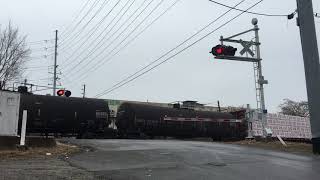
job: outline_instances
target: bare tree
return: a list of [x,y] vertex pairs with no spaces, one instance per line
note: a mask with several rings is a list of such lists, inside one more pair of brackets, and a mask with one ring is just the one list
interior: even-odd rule
[[23,65],[25,61],[28,57],[30,53],[30,49],[27,48],[26,43],[26,39],[25,35],[24,37],[19,36],[19,32],[18,28],[13,28],[11,24],[10,22],[6,28],[2,30],[0,25],[0,89],[2,89],[8,81],[11,81],[17,79],[22,73]]
[[309,102],[305,101],[296,102],[289,99],[284,99],[284,102],[279,106],[281,109],[281,113],[283,114],[296,116],[305,117],[309,117],[309,112],[308,103]]

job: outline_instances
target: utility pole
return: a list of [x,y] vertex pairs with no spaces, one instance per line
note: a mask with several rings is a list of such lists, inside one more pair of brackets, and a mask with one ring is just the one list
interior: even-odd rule
[[54,61],[54,68],[53,66],[54,70],[53,85],[53,96],[57,95],[56,94],[56,88],[57,74],[57,70],[56,72],[57,66],[57,56],[58,40],[58,30],[55,30],[55,46]]
[[85,97],[86,90],[86,86],[87,85],[83,84],[83,90],[82,88],[83,92],[82,93],[84,99]]
[[317,42],[314,20],[314,15],[313,11],[312,0],[297,0],[297,5],[298,17],[297,22],[300,29],[300,32],[302,48],[304,63],[306,82],[309,109],[310,113],[310,121],[312,136],[313,152],[316,154],[320,154],[320,101],[320,73],[319,56]]

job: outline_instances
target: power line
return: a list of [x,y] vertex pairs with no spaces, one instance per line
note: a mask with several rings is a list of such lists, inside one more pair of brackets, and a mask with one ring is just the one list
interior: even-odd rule
[[45,78],[40,78],[36,80],[34,79],[27,79],[29,83],[31,81],[32,82],[43,81],[47,81],[52,79],[52,77],[47,77]]
[[[109,43],[107,47],[108,47],[114,42],[130,27],[137,19],[149,6],[154,0],[151,0],[141,11],[124,29]],[[105,45],[100,43],[105,39],[105,37],[109,34],[107,33],[89,53],[87,56],[80,61],[74,66],[69,69],[70,71],[69,73],[75,69],[78,66],[86,59],[96,51]],[[145,0],[141,6],[134,12],[131,15],[127,20],[123,23],[119,27],[107,40],[107,41],[115,35],[123,26],[127,21],[131,19],[136,12],[142,7],[143,7],[144,2],[148,1],[146,0]],[[96,56],[92,59],[94,59],[98,56]],[[102,49],[105,50],[106,48]],[[91,62],[90,60],[89,63]],[[88,63],[87,64],[88,66]]]
[[[231,11],[232,11],[232,8],[229,9],[229,10],[222,14],[205,26],[189,37],[187,39],[180,43],[169,51],[161,56],[157,59],[153,61],[146,66],[142,68],[133,74],[119,82],[112,87],[109,89],[111,89],[116,86],[124,82],[137,74],[141,72],[145,69],[149,67],[153,64],[160,60],[164,57],[166,56],[190,40],[194,37],[196,36],[209,27]],[[236,7],[243,3],[246,0],[242,0],[237,4],[233,7]]]
[[69,34],[65,35],[65,36],[61,42],[62,45],[66,39],[67,40],[76,29],[89,14],[93,9],[94,8],[95,8],[99,1],[100,3],[100,0],[95,0],[93,4],[91,5],[89,9],[85,14],[75,26],[71,29]]
[[129,80],[122,83],[118,83],[118,85],[113,86],[113,87],[106,90],[101,93],[98,94],[94,97],[100,97],[113,91],[127,84],[143,75],[147,73],[164,63],[168,61],[179,54],[183,52],[191,47],[204,39],[208,36],[225,26],[231,22],[239,17],[247,11],[254,7],[263,1],[263,0],[258,1],[258,2],[251,6],[247,9],[229,20],[215,29],[199,39],[195,41],[186,47],[176,53],[165,59],[159,63],[149,69],[138,75],[134,77],[133,77],[134,75],[126,79],[130,79]]
[[[118,16],[119,14],[117,14],[109,23],[100,33],[87,47],[89,47],[93,46],[96,41],[103,35],[104,32],[105,34],[94,48],[93,47],[91,51],[97,47],[98,47],[98,43],[99,45],[105,38],[113,29],[118,23],[131,7],[136,0],[133,0],[131,4],[129,6],[115,23],[111,28],[109,31],[106,31],[108,28]],[[79,55],[78,53],[78,56],[73,59],[77,59],[85,52],[87,51],[81,51]],[[66,66],[70,65],[73,61],[72,61],[66,65]],[[125,6],[120,10],[120,12],[118,13],[122,12],[122,11]],[[147,1],[145,0],[142,5]],[[125,22],[128,22],[126,21],[130,18],[128,18]],[[120,27],[124,24],[126,23],[123,23]],[[135,13],[137,10],[134,12]]]
[[35,48],[28,48],[31,50],[46,50],[54,48],[54,46],[51,46],[49,47]]
[[[135,0],[130,4],[130,5],[120,17],[115,23],[109,30],[110,31],[106,31],[115,18],[114,18],[102,32],[90,43],[88,47],[90,47],[94,45],[95,41],[99,39],[99,37],[101,37],[104,32],[106,32],[100,40],[89,52],[85,57],[81,59],[75,67],[80,64],[86,59],[90,56],[98,49],[102,47],[102,45],[100,45],[107,36],[113,30],[130,8],[135,1]],[[107,40],[108,40],[126,24],[128,20],[130,20],[133,15],[141,8],[142,8],[145,3],[148,0],[144,0],[142,4],[124,21],[119,27]],[[75,60],[81,56],[85,51],[81,51],[75,59]],[[70,61],[66,67],[75,61]],[[71,70],[72,72],[72,69]]]
[[[150,27],[165,14],[177,4],[180,0],[176,0],[175,2],[164,11],[158,16],[149,24],[132,38],[123,46],[116,52],[113,54],[108,58],[104,60],[103,64],[96,68],[94,66],[89,69],[90,70],[83,73],[81,73],[81,75],[76,79],[83,79],[87,77],[88,77],[89,73],[92,70],[96,70],[104,64],[109,61],[120,52],[124,49],[136,39],[145,31]],[[120,43],[109,53],[107,54],[110,54],[117,48],[122,44]]]
[[75,17],[71,22],[69,25],[69,26],[66,27],[65,30],[63,30],[60,36],[63,36],[66,32],[67,34],[72,25],[80,16],[83,11],[87,6],[89,4],[90,0],[87,0],[80,10]]
[[52,89],[54,88],[49,86],[43,85],[39,85],[30,83],[20,82],[14,82],[12,83],[20,84],[24,84],[36,87],[40,87]]
[[54,49],[51,47],[46,48],[48,47],[43,47],[41,48],[30,48],[28,49],[32,52],[30,53],[45,53],[50,52]]
[[[180,43],[172,49],[157,59],[153,61],[146,66],[141,69],[130,76],[128,77],[116,84],[117,85],[129,79],[130,77],[135,75],[139,73],[145,69],[149,67],[156,62],[160,60],[164,57],[172,52],[190,40],[196,36],[209,27],[220,19],[231,11],[233,10],[231,9],[229,9],[229,10],[222,14],[205,26],[192,35],[182,42]],[[246,0],[242,0],[237,4],[233,7],[236,7],[243,3]],[[121,49],[122,49],[127,46],[126,44],[124,47],[120,48],[120,50],[116,53],[119,53]]]
[[[113,22],[116,19],[119,14],[117,14],[107,26],[101,32],[88,46],[89,47],[93,46],[96,41],[102,36],[104,32],[106,32],[102,39],[100,39],[100,41],[95,46],[89,53],[88,55],[90,55],[97,46],[98,48],[98,46],[116,26],[120,21],[122,18],[128,11],[134,3],[137,0],[133,0],[132,2],[126,9],[115,23],[111,28],[109,31],[106,31],[108,28]],[[143,0],[145,1],[132,13],[128,19],[123,22],[120,26],[121,28],[130,18],[131,17],[142,7],[147,0]],[[81,51],[75,59],[79,58],[85,51]],[[72,63],[74,61],[70,61],[65,67],[66,67]],[[120,10],[121,12],[122,10],[125,6]],[[74,81],[69,81],[72,82],[76,82]],[[117,32],[119,30],[118,28]]]
[[33,66],[29,67],[21,68],[23,69],[44,69],[45,68],[47,69],[52,66]]
[[44,88],[40,89],[37,89],[32,91],[32,92],[36,92],[48,90],[51,90],[53,88]]
[[53,54],[48,54],[50,55],[46,55],[34,56],[30,56],[26,58],[24,58],[28,61],[34,60],[37,59],[41,59],[45,58],[45,59],[49,57],[55,55]]
[[[71,35],[68,41],[71,42],[64,47],[65,48],[70,47],[71,44],[72,46],[72,41],[77,39],[81,34],[88,26],[93,20],[101,11],[110,1],[104,0],[104,1],[99,8],[94,14],[84,25],[84,26],[81,27],[78,32],[73,34],[73,36]],[[66,41],[62,42],[62,44],[60,44],[60,47],[63,47],[66,43],[64,42]]]
[[[133,33],[144,23],[147,18],[149,18],[152,13],[162,4],[164,0],[161,0],[149,13],[133,30],[129,33],[128,33],[126,37],[111,50],[108,54],[112,53],[115,50]],[[108,61],[106,61],[102,58],[103,59],[99,59],[101,60],[96,62],[98,63],[96,63],[90,68],[88,68],[94,71],[95,71],[97,67],[95,66],[100,66],[98,65],[102,62],[101,66],[100,67],[107,62],[111,60],[112,59],[108,59]],[[112,42],[104,49],[105,50],[110,46]],[[97,54],[99,55],[92,59],[96,59],[100,55],[102,54]],[[83,69],[78,69],[78,71],[74,73],[76,73],[80,71]]]
[[55,39],[44,39],[46,40],[33,41],[25,42],[28,44],[38,44],[47,43],[54,40]]
[[[79,42],[82,40],[84,41],[76,48],[75,49],[71,55],[64,61],[64,63],[68,61],[72,56],[76,54],[81,47],[87,43],[89,39],[93,36],[93,34],[97,32],[97,30],[99,27],[103,22],[121,1],[122,0],[118,0],[118,1],[106,15],[101,19],[99,23],[90,30],[88,31],[91,32],[87,37],[86,39],[79,39],[78,43]],[[123,8],[121,10],[127,5],[130,1],[127,1],[127,2]],[[108,26],[111,24],[110,22]],[[120,10],[119,14],[121,12]],[[116,15],[115,17],[117,17]],[[84,52],[83,50],[82,52]]]
[[[101,11],[108,3],[109,2],[111,1],[109,0],[110,1],[105,0],[98,10],[95,13],[89,20],[86,24],[83,24],[85,25],[81,28],[80,29],[73,37],[69,38],[70,43],[66,46],[65,47],[66,48],[71,46],[69,45],[72,45],[71,41],[72,43],[72,41],[77,39],[81,34],[93,20]],[[60,44],[60,47],[63,47],[64,43],[65,44],[64,42],[61,46]]]
[[214,3],[228,8],[231,9],[239,11],[250,14],[258,15],[262,16],[277,17],[288,17],[289,14],[272,14],[260,13],[249,11],[244,10],[232,7],[218,2],[213,0],[209,0],[209,1]]

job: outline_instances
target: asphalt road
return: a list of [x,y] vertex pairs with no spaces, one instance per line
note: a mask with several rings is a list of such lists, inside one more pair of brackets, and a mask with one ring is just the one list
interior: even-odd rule
[[94,148],[94,150],[71,156],[68,160],[72,166],[94,173],[95,177],[99,177],[103,179],[121,180],[160,179],[168,180],[177,179],[185,180],[220,179],[226,180],[233,179],[238,180],[259,179],[263,180],[276,179],[283,179],[297,180],[306,179],[310,180],[315,179],[319,179],[320,171],[320,157],[310,156],[305,156],[241,146],[208,142],[183,141],[175,140],[71,140],[71,142],[83,146],[89,146]]

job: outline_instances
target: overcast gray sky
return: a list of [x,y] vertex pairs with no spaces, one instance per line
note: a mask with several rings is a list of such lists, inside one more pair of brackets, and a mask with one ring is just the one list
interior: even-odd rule
[[[74,96],[80,96],[81,90],[81,84],[85,83],[87,87],[87,96],[92,97],[104,90],[109,88],[121,80],[157,58],[180,43],[228,9],[215,4],[206,0],[180,0],[168,13],[164,15],[127,47],[121,50],[119,54],[110,59],[110,51],[128,35],[161,0],[154,0],[129,28],[116,40],[117,35],[127,26],[127,22],[119,31],[115,31],[144,0],[135,0],[127,12],[119,22],[104,40],[99,34],[107,33],[111,26],[104,30],[124,5],[128,8],[132,1],[121,0],[116,6],[117,0],[108,0],[102,10],[89,23],[89,20],[103,4],[105,0],[100,0],[78,26],[75,26],[94,3],[96,0],[90,0],[88,5],[75,21],[75,18],[86,0],[0,0],[0,22],[3,28],[10,20],[14,25],[20,28],[21,33],[27,35],[27,41],[31,42],[54,38],[54,30],[59,29],[59,51],[58,62],[62,86],[71,90]],[[122,99],[146,101],[169,102],[187,100],[196,100],[202,103],[211,103],[215,105],[218,99],[223,106],[231,106],[244,105],[248,103],[255,107],[255,89],[252,63],[219,60],[215,60],[209,52],[212,46],[218,44],[220,35],[228,36],[252,28],[251,19],[255,17],[259,19],[261,47],[263,74],[269,83],[265,88],[266,107],[271,112],[278,112],[278,106],[284,98],[296,100],[306,100],[306,92],[304,72],[299,33],[295,20],[288,21],[285,17],[266,17],[244,14],[239,18],[214,33],[184,52],[152,71],[130,83],[102,97],[113,99]],[[53,41],[46,43],[30,43],[30,47],[33,51],[31,61],[26,64],[30,67],[53,65],[53,59]],[[265,0],[257,6],[252,11],[274,14],[290,14],[296,9],[296,0]],[[48,68],[27,70],[24,76],[32,82],[43,85],[48,85]],[[150,17],[129,37],[133,37],[176,0],[164,0]],[[225,22],[240,12],[232,11],[191,41],[192,42]],[[92,31],[96,24],[110,11],[113,6],[116,7],[101,24],[97,30]],[[238,8],[245,9],[259,0],[246,0]],[[102,48],[96,50],[91,57],[87,55],[101,39]],[[314,0],[314,12],[320,12],[320,1]],[[241,0],[218,1],[232,6]],[[316,24],[319,43],[320,23],[320,18],[315,18]],[[251,39],[253,34],[241,37],[245,39]],[[152,0],[146,0],[144,7]],[[50,47],[46,52],[43,47]],[[87,37],[93,32],[92,38]],[[91,68],[97,63],[96,69]],[[85,78],[79,78],[83,73]],[[101,64],[97,62],[108,61]],[[240,50],[240,46],[235,45]],[[46,59],[42,57],[48,55]]]

